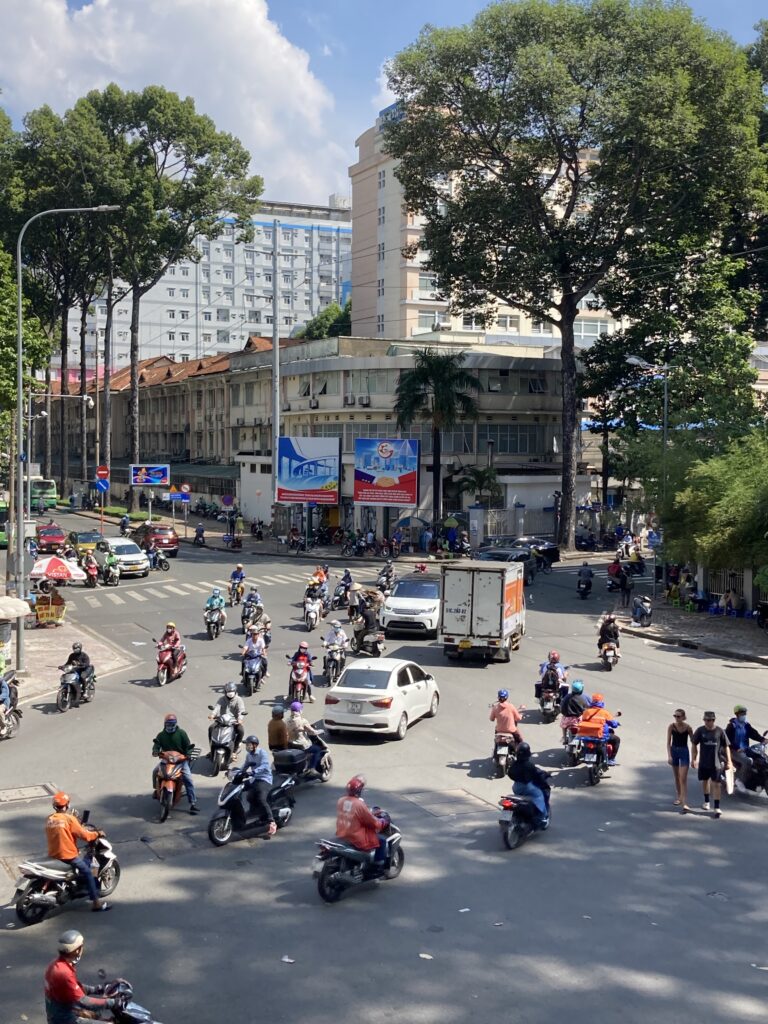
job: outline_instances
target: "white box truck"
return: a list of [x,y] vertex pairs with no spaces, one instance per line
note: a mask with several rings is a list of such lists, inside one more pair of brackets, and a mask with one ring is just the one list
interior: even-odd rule
[[486,561],[476,562],[461,561],[445,563],[440,567],[442,576],[440,634],[444,655],[454,658],[471,651],[482,653],[488,659],[499,657],[509,662],[511,652],[517,649],[525,630],[524,566],[520,563]]

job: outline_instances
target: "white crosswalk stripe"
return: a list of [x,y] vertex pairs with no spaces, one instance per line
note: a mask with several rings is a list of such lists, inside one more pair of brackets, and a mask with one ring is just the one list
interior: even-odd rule
[[[100,607],[100,602],[98,598],[93,596],[85,596],[86,602],[92,607]],[[71,609],[73,606],[73,602],[69,601],[68,603]]]
[[155,588],[146,588],[146,593],[154,597],[159,598],[166,598],[170,595],[162,591]]
[[116,594],[112,593],[106,593],[104,596],[108,599],[115,604],[125,604],[125,599]]
[[168,584],[164,585],[165,590],[175,594],[183,596],[187,596],[184,590],[183,590],[178,587]]
[[189,591],[194,592],[207,592],[211,589],[206,586],[201,586],[196,584],[186,583],[181,583],[178,585]]
[[127,596],[130,597],[137,601],[143,602],[147,600],[146,597],[135,590],[127,590],[127,589],[122,592]]

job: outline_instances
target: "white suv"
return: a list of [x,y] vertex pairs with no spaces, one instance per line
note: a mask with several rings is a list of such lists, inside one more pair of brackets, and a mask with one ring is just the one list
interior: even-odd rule
[[117,559],[120,576],[135,575],[147,576],[149,572],[149,561],[145,552],[133,541],[117,538],[98,542],[94,551],[94,558],[102,569],[106,561],[107,552],[112,551]]
[[386,634],[392,631],[415,632],[436,636],[440,617],[440,578],[435,576],[414,575],[400,580],[396,583],[390,595],[386,599],[380,614],[380,623]]

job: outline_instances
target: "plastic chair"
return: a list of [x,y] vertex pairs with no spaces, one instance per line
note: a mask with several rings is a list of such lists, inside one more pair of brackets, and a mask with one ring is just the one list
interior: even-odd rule
[[710,615],[715,616],[723,614],[723,610],[718,603],[714,603],[710,605],[708,610]]

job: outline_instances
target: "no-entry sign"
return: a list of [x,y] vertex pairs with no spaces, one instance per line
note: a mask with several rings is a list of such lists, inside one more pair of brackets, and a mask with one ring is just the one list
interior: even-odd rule
[[110,473],[108,465],[99,465],[96,470],[96,477],[101,480],[105,480],[109,478]]

